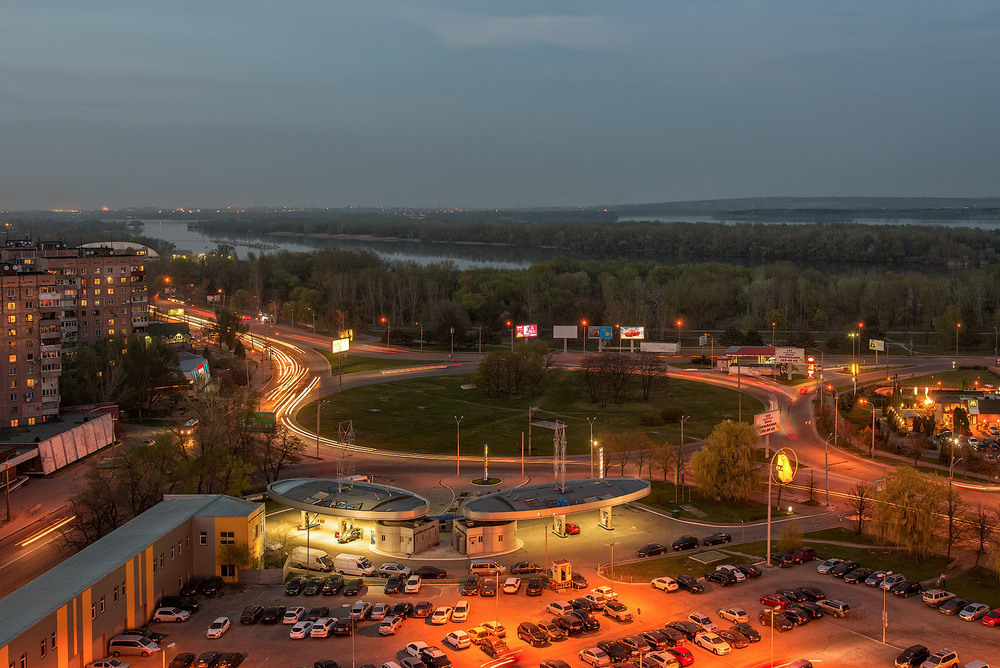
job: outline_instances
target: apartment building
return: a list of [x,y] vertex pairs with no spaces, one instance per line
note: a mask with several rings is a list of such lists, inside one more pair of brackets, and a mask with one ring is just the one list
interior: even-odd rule
[[150,618],[160,597],[177,594],[189,577],[220,575],[226,582],[238,581],[238,565],[228,564],[228,545],[246,545],[253,560],[262,556],[265,526],[264,505],[222,495],[166,495],[162,502],[4,598],[0,600],[0,665],[18,668],[82,668],[88,662],[107,655],[108,640],[124,629],[139,626]]
[[7,240],[0,248],[0,314],[4,322],[0,344],[9,363],[0,388],[0,428],[25,426],[55,419],[59,408],[59,382],[62,355],[79,344],[87,346],[109,336],[126,336],[145,332],[148,321],[148,299],[145,281],[145,263],[149,255],[144,247],[119,245],[72,247],[62,242],[36,242],[25,240]]

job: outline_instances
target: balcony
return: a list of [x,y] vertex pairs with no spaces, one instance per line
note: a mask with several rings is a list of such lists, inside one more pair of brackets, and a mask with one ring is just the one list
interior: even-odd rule
[[57,377],[61,375],[61,366],[53,369],[44,369],[40,371],[42,378],[51,377]]

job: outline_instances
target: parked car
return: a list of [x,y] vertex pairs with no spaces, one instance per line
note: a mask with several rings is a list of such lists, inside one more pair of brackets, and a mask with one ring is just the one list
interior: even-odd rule
[[519,593],[521,586],[521,579],[517,577],[509,577],[504,580],[502,589],[504,594],[515,594]]
[[505,642],[501,639],[496,637],[491,636],[484,639],[479,645],[480,649],[490,657],[493,658],[509,653],[509,649]]
[[531,596],[541,596],[543,592],[543,581],[541,577],[533,577],[528,580],[525,590],[526,595]]
[[408,602],[402,602],[394,605],[391,611],[391,614],[406,617],[412,614],[414,607],[412,603]]
[[368,619],[372,608],[372,603],[361,600],[355,602],[350,611],[349,616],[351,619],[359,622]]
[[892,573],[885,576],[879,585],[880,588],[884,590],[890,590],[892,586],[906,580],[905,575],[898,573]]
[[429,621],[432,625],[442,625],[447,623],[451,620],[452,610],[451,606],[439,606],[434,610],[430,616]]
[[174,607],[194,613],[200,609],[200,603],[194,598],[183,596],[164,596],[157,603],[158,607]]
[[890,572],[883,570],[877,570],[871,574],[865,579],[864,583],[869,586],[876,587],[880,586],[882,581]]
[[983,625],[992,627],[1000,625],[1000,608],[996,608],[987,613],[983,617],[981,621]]
[[495,580],[490,578],[487,578],[482,580],[479,591],[479,595],[485,597],[496,596],[497,592],[497,584]]
[[343,588],[343,594],[346,596],[356,596],[360,594],[364,586],[363,582],[361,578],[353,578],[346,581]]
[[859,567],[852,570],[848,573],[844,575],[844,582],[852,584],[862,583],[873,571],[871,569],[863,567]]
[[474,574],[470,574],[463,581],[460,587],[460,596],[473,596],[478,595],[481,583],[481,580],[479,576]]
[[422,579],[420,575],[413,574],[408,578],[404,587],[404,593],[411,594],[419,593],[422,583]]
[[636,554],[639,557],[659,556],[666,553],[670,550],[668,547],[659,543],[649,543],[637,549]]
[[804,611],[813,619],[817,619],[822,618],[825,614],[824,610],[814,602],[808,601],[803,601],[796,604],[796,607]]
[[241,614],[240,619],[240,624],[255,624],[260,621],[261,617],[263,616],[264,608],[260,605],[252,605],[246,607]]
[[282,605],[277,605],[275,606],[269,606],[265,608],[261,617],[261,623],[268,624],[277,624],[283,617],[286,611],[286,607]]
[[842,560],[835,558],[831,558],[824,561],[817,566],[817,572],[823,574],[827,574],[829,571],[831,569],[842,562]]
[[206,637],[210,639],[215,639],[220,638],[229,630],[231,623],[229,617],[218,617],[209,626],[206,633]]
[[984,617],[992,609],[988,605],[981,603],[970,603],[958,613],[958,617],[963,620],[971,622],[976,621]]
[[420,601],[413,606],[412,616],[415,618],[426,618],[430,616],[433,610],[433,606],[431,602],[427,601]]
[[704,631],[714,631],[718,628],[716,625],[707,614],[699,612],[694,612],[689,614],[687,619],[692,622],[701,626]]
[[572,522],[566,522],[564,526],[566,534],[571,535],[576,535],[580,534],[581,529],[578,523]]
[[739,564],[735,567],[741,572],[748,578],[755,578],[759,577],[764,573],[758,567],[752,564]]
[[554,616],[553,622],[557,628],[561,629],[566,635],[571,636],[578,635],[584,631],[584,627],[582,622],[577,616],[567,613]]
[[896,668],[917,668],[925,660],[930,656],[929,649],[923,645],[917,644],[904,649],[896,658],[894,664]]
[[770,562],[774,565],[780,568],[788,568],[794,564],[790,555],[782,552],[772,552]]
[[445,636],[444,641],[446,643],[456,650],[470,648],[472,644],[469,634],[461,630],[456,630],[451,632],[450,632]]
[[679,574],[676,580],[679,587],[685,589],[691,593],[703,593],[705,589],[704,585],[691,575],[685,574]]
[[466,622],[470,611],[470,603],[466,600],[459,600],[451,611],[451,621],[456,622]]
[[282,618],[282,623],[287,625],[290,624],[294,624],[302,620],[306,612],[304,607],[298,606],[300,607],[287,608]]
[[751,643],[755,643],[761,640],[760,634],[753,626],[748,623],[738,623],[729,628],[734,632],[737,632],[747,638]]
[[405,578],[401,575],[393,575],[388,577],[384,586],[384,593],[388,595],[400,593],[405,583]]
[[531,622],[521,622],[517,628],[517,637],[522,640],[533,646],[540,646],[544,645],[548,642],[546,634],[535,624]]
[[745,610],[739,607],[729,607],[727,608],[719,609],[717,614],[718,614],[720,618],[734,623],[744,623],[748,621],[749,617]]
[[678,582],[669,576],[663,576],[653,579],[651,582],[651,586],[656,589],[667,592],[674,592],[678,590]]
[[295,577],[288,581],[286,585],[285,594],[291,596],[298,595],[302,592],[305,582],[304,578],[300,577]]
[[685,647],[674,647],[666,650],[669,653],[675,656],[682,667],[690,666],[694,661],[694,657],[690,650]]
[[617,601],[609,601],[603,609],[603,614],[616,620],[622,622],[632,621],[632,614],[625,605]]
[[806,594],[795,589],[787,588],[779,588],[774,592],[784,596],[792,602],[800,602],[808,600],[808,596]]
[[698,547],[699,543],[698,539],[695,536],[685,535],[675,540],[671,544],[671,548],[676,551],[692,549]]
[[543,568],[539,565],[533,562],[527,561],[521,561],[512,566],[509,571],[511,575],[529,575],[543,572]]
[[732,650],[732,646],[716,633],[710,632],[704,632],[696,635],[694,642],[699,646],[719,656],[730,654]]
[[356,621],[349,618],[341,618],[336,620],[331,632],[335,636],[351,636],[357,623]]
[[860,567],[860,563],[849,560],[841,563],[832,568],[827,574],[837,578],[843,578],[848,573],[856,568]]
[[314,622],[307,620],[305,621],[300,621],[295,623],[290,630],[289,635],[290,639],[301,639],[309,637]]
[[578,658],[583,662],[590,665],[593,668],[608,668],[612,663],[611,658],[601,649],[597,647],[583,649],[578,652]]
[[921,668],[950,668],[957,667],[959,663],[958,655],[956,651],[951,649],[943,649],[934,653],[920,664]]
[[536,624],[547,636],[550,641],[558,641],[563,640],[567,637],[565,631],[552,622],[545,620],[539,620]]
[[826,593],[817,587],[809,586],[796,588],[796,591],[800,592],[805,595],[806,599],[814,602],[823,599],[827,598]]
[[235,668],[243,662],[243,660],[247,658],[247,655],[240,652],[227,652],[219,657],[219,661],[215,664],[215,668]]
[[402,626],[406,618],[400,616],[392,615],[382,620],[378,628],[378,635],[395,635]]
[[816,559],[816,553],[815,549],[811,547],[803,546],[794,551],[791,556],[794,563],[799,564]]
[[791,602],[784,596],[780,594],[765,594],[760,597],[760,603],[766,607],[781,610],[787,609]]
[[639,635],[630,635],[618,639],[617,642],[629,650],[631,656],[633,657],[644,654],[652,649],[649,643]]
[[970,602],[959,597],[955,597],[947,601],[946,601],[937,608],[939,612],[947,616],[953,616],[966,607]]
[[418,575],[423,579],[444,579],[448,576],[446,570],[433,566],[426,565],[420,567],[413,571],[413,574]]
[[[177,654],[168,664],[168,668],[189,668],[193,663],[197,655],[189,652]],[[114,666],[109,666],[104,668],[128,668],[128,664],[122,664],[118,662],[122,665]]]
[[321,577],[315,577],[308,580],[302,590],[302,596],[314,596],[319,594],[325,584],[325,578]]
[[328,638],[337,620],[336,618],[324,617],[315,621],[311,629],[309,634],[311,638]]
[[715,570],[731,574],[735,578],[736,582],[744,582],[747,580],[747,576],[735,566],[727,564],[716,566]]
[[639,636],[645,640],[651,649],[656,650],[661,650],[665,649],[671,645],[670,640],[667,635],[658,630],[650,630],[639,633]]
[[204,652],[198,655],[193,664],[193,668],[214,668],[223,654],[220,652],[209,651],[211,652]]
[[589,612],[584,610],[575,610],[568,614],[579,619],[583,627],[583,631],[595,631],[600,629],[600,621]]
[[192,614],[188,611],[173,607],[160,607],[155,610],[152,617],[152,622],[183,622],[188,620]]
[[794,628],[794,623],[782,612],[778,612],[776,608],[771,610],[761,610],[758,616],[758,621],[762,626],[771,627],[781,632],[787,631]]
[[793,605],[787,609],[782,613],[789,619],[790,619],[795,626],[801,626],[806,624],[812,619],[811,615],[804,611],[804,610]]
[[705,580],[719,585],[723,587],[729,586],[737,584],[737,579],[732,573],[725,571],[714,570],[706,573],[704,577]]
[[918,582],[912,582],[904,581],[893,586],[890,591],[893,595],[904,598],[922,594],[924,590],[924,588],[922,584]]
[[702,544],[707,546],[712,545],[716,545],[729,543],[733,540],[730,534],[722,532],[718,532],[709,535],[702,539]]
[[210,577],[200,584],[199,589],[200,593],[205,596],[214,596],[220,593],[224,586],[224,582],[220,576],[214,576]]
[[681,664],[677,657],[668,651],[655,651],[648,654],[646,658],[649,662],[652,668],[680,668]]
[[626,661],[630,658],[631,654],[630,650],[616,640],[602,640],[597,643],[597,647],[610,657],[612,663],[622,663]]
[[824,612],[839,618],[843,618],[850,614],[851,610],[850,606],[846,602],[836,599],[823,599],[815,602]]
[[329,616],[329,608],[326,606],[314,606],[308,610],[305,618],[309,621],[315,621],[321,618]]

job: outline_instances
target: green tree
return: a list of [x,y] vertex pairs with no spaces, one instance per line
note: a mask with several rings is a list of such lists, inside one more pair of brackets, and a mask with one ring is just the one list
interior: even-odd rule
[[803,545],[803,533],[797,521],[790,521],[783,524],[781,531],[776,541],[776,545],[779,551],[787,553],[792,553]]
[[177,354],[175,350],[161,339],[148,339],[144,336],[133,336],[128,339],[125,355],[121,358],[125,373],[125,380],[133,405],[137,408],[140,418],[144,412],[149,415],[161,400],[169,401],[178,396],[187,383],[180,371]]
[[940,543],[938,532],[940,528],[940,513],[945,495],[944,488],[927,480],[911,467],[901,466],[886,476],[882,489],[876,493],[873,517],[873,522],[879,535],[898,545],[909,550],[916,562],[935,551]]
[[745,501],[760,490],[761,474],[755,464],[757,446],[759,438],[754,427],[747,423],[738,423],[726,420],[715,427],[703,444],[702,448],[691,456],[691,465],[699,488],[705,496],[716,497],[729,502]]
[[215,321],[209,328],[210,332],[219,339],[220,346],[224,344],[232,351],[238,341],[241,334],[247,331],[247,326],[243,321],[241,316],[237,312],[227,309],[216,309],[215,314]]

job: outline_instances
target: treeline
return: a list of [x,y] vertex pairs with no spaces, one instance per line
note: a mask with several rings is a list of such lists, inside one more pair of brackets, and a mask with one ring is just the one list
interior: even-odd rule
[[214,220],[198,223],[202,229],[218,234],[229,234],[238,229],[243,234],[291,233],[366,236],[432,243],[493,244],[529,249],[543,248],[572,257],[599,257],[613,259],[647,259],[670,263],[711,261],[749,264],[783,262],[829,265],[927,266],[972,265],[995,262],[1000,251],[1000,231],[961,227],[836,223],[807,225],[695,223],[683,222],[664,223],[643,221],[601,222],[572,220],[547,222],[485,221],[451,221],[428,219],[351,217],[346,219],[284,216],[264,219]]
[[1000,325],[1000,266],[942,272],[855,270],[838,274],[821,268],[800,270],[788,262],[751,267],[718,263],[667,265],[648,262],[550,260],[527,269],[505,270],[483,268],[460,270],[451,264],[421,265],[382,260],[373,253],[326,249],[309,253],[281,253],[242,260],[231,257],[231,248],[222,247],[202,258],[163,259],[149,265],[150,293],[175,286],[179,294],[205,304],[205,296],[223,294],[228,307],[247,313],[274,313],[281,321],[311,324],[314,316],[319,330],[333,332],[348,328],[376,331],[396,345],[419,340],[449,344],[453,327],[456,350],[476,349],[481,334],[483,343],[499,343],[510,339],[508,323],[537,323],[542,333],[553,325],[581,323],[646,326],[648,340],[677,340],[679,319],[685,343],[700,332],[725,330],[751,332],[750,340],[771,340],[772,322],[778,341],[809,345],[812,331],[821,331],[831,350],[850,350],[852,341],[845,336],[863,321],[862,344],[889,331],[908,331],[916,344],[954,347],[957,328],[962,348],[993,343],[993,328]]

